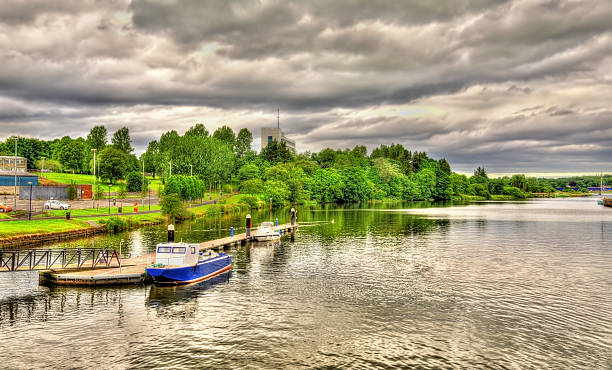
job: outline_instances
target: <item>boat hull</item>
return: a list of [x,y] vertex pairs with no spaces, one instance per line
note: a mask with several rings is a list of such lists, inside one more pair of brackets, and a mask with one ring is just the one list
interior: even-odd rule
[[151,267],[146,269],[147,273],[152,277],[155,285],[179,285],[200,282],[226,272],[230,270],[232,266],[232,257],[226,254],[221,255],[211,259],[198,262],[198,264],[190,266],[155,268]]
[[255,239],[258,241],[267,241],[276,240],[280,239],[280,235],[276,234],[269,234],[267,235],[255,235]]

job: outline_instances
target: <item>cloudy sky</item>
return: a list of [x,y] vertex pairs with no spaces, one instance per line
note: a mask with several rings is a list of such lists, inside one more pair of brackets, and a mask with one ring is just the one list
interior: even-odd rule
[[94,124],[104,124],[111,132],[124,125],[129,127],[138,153],[163,132],[173,128],[182,133],[195,122],[203,122],[210,131],[222,124],[252,130],[258,150],[260,127],[276,125],[276,108],[280,109],[281,126],[297,143],[299,151],[350,147],[365,143],[370,149],[382,143],[401,143],[411,149],[446,157],[457,171],[468,172],[480,164],[495,173],[522,172],[526,173],[612,171],[612,1],[506,0],[393,1],[381,0],[220,1],[216,0],[96,1],[0,0],[0,139],[14,134],[37,137],[85,136]]

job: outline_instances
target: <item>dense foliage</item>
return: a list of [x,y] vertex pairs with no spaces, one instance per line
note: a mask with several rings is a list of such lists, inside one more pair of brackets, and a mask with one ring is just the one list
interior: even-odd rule
[[[28,167],[42,167],[44,157],[47,169],[93,174],[93,152],[95,148],[99,176],[110,183],[125,182],[126,189],[133,192],[142,191],[142,170],[160,178],[164,184],[163,194],[173,200],[172,195],[181,200],[202,198],[210,189],[222,189],[226,193],[232,190],[227,184],[232,183],[253,204],[269,204],[273,206],[309,202],[356,202],[388,198],[412,201],[423,200],[443,201],[468,196],[490,198],[497,195],[524,199],[529,193],[551,193],[556,188],[572,187],[584,191],[587,186],[599,186],[599,177],[587,176],[564,179],[539,179],[522,175],[490,179],[485,167],[478,167],[471,176],[454,173],[446,159],[432,159],[425,152],[411,151],[400,144],[384,145],[374,148],[369,156],[365,145],[343,150],[326,148],[316,153],[295,153],[282,142],[271,141],[258,155],[251,147],[253,136],[248,129],[243,128],[236,134],[229,126],[221,126],[211,134],[202,123],[198,123],[181,135],[172,129],[151,142],[139,159],[133,153],[129,131],[126,126],[116,131],[108,144],[105,126],[94,126],[86,137],[73,139],[68,136],[49,141],[27,138],[9,138],[0,145],[0,155],[13,155],[16,139],[18,155],[28,158]],[[97,198],[102,197],[102,190],[94,189]],[[612,182],[612,176],[605,176],[604,183]]]

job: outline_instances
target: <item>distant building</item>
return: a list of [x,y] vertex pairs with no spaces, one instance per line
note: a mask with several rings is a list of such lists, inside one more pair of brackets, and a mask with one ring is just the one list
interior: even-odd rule
[[280,128],[261,128],[261,149],[263,150],[270,142],[275,141],[279,143],[281,142],[285,142],[286,146],[294,152],[296,151],[296,146],[294,141],[286,137],[283,132]]
[[27,169],[27,162],[26,158],[22,157],[8,156],[0,156],[0,171],[6,172],[7,171],[15,171],[15,160],[17,165],[17,172],[25,172]]

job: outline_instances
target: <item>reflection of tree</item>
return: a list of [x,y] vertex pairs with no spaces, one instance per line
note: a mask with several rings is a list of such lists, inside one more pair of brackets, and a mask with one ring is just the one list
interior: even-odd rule
[[44,322],[53,320],[68,319],[73,317],[72,313],[84,310],[89,311],[94,306],[116,306],[120,323],[124,316],[124,307],[122,303],[123,290],[131,290],[140,288],[119,289],[106,288],[102,289],[86,288],[54,288],[48,293],[41,293],[20,297],[7,299],[0,302],[0,327],[17,325],[22,322]]

